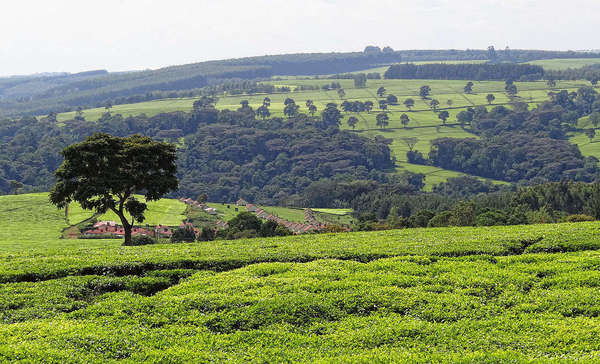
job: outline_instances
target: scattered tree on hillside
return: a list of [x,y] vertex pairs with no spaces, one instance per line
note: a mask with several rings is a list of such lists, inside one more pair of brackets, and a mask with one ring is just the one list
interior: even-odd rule
[[352,116],[348,118],[347,122],[348,126],[349,126],[354,130],[359,120],[354,116]]
[[[60,208],[64,208],[72,201],[78,202],[83,209],[94,210],[101,215],[111,209],[120,219],[125,232],[125,245],[131,244],[131,232],[134,221],[143,222],[145,218],[146,204],[137,200],[133,194],[143,194],[147,201],[157,201],[169,192],[177,190],[178,182],[176,175],[176,148],[172,145],[155,141],[148,137],[137,135],[121,138],[98,132],[83,141],[65,148],[61,153],[65,159],[56,172],[56,183],[50,194],[50,201]],[[131,216],[131,222],[127,219],[126,212]]]
[[427,85],[423,86],[422,85],[419,91],[419,94],[421,98],[425,99],[430,95],[431,91],[431,87]]
[[343,117],[341,113],[337,107],[337,104],[333,103],[328,103],[325,108],[321,114],[322,124],[323,129],[326,129],[332,126],[335,127],[339,127],[341,120]]
[[376,117],[376,126],[383,128],[387,127],[389,124],[389,117],[387,113],[383,112],[381,113],[379,113]]
[[261,106],[256,110],[258,116],[259,115],[264,120],[269,117],[270,117],[271,114],[269,108],[265,105],[264,104]]
[[352,110],[353,104],[347,100],[346,99],[343,103],[342,101],[341,107],[344,112],[350,112]]
[[599,81],[600,81],[600,77],[596,76],[592,77],[589,80],[592,86],[597,86]]
[[398,99],[395,95],[389,94],[386,99],[388,104],[394,105],[398,103]]
[[517,95],[518,91],[518,90],[516,86],[517,85],[511,84],[506,87],[506,92],[510,95],[508,96],[513,97]]
[[337,92],[339,97],[341,98],[339,99],[341,99],[345,98],[346,94],[344,90],[344,89],[339,88]]
[[495,100],[495,96],[492,94],[488,94],[486,97],[486,99],[489,105],[491,105],[494,100]]
[[364,105],[365,109],[369,114],[371,110],[372,110],[374,105],[372,101],[368,100],[370,101],[365,101]]
[[249,107],[249,101],[247,100],[241,100],[240,103],[242,109],[245,109]]
[[591,143],[594,138],[596,134],[595,129],[586,129],[585,131],[585,135],[589,138],[590,142]]
[[268,107],[266,108],[270,107],[271,103],[271,100],[268,96],[264,98],[263,102],[263,106]]
[[385,95],[386,91],[386,89],[382,86],[380,87],[379,87],[377,91],[377,95],[380,97],[383,97]]
[[366,87],[367,79],[367,75],[366,75],[363,73],[359,73],[354,76],[354,84],[355,88],[362,88]]
[[437,99],[432,99],[430,103],[430,107],[435,111],[437,111],[437,107],[441,104],[440,103]]
[[447,105],[447,106],[451,107],[453,105],[453,101],[452,99],[448,99],[446,103]]
[[473,91],[473,82],[469,81],[464,87],[464,93],[471,94]]
[[443,110],[438,114],[438,118],[442,121],[444,125],[449,117],[449,112],[445,110]]
[[295,116],[298,114],[299,106],[291,99],[287,99],[286,102],[289,100],[291,101],[284,105],[285,106],[283,111],[284,115],[290,118]]
[[209,108],[213,108],[217,101],[218,101],[216,97],[202,96],[201,98],[193,102],[193,110],[195,111],[199,111],[200,109]]
[[457,119],[462,126],[463,124],[463,126],[468,123],[470,124],[473,120],[473,118],[474,112],[470,111],[473,110],[473,109],[469,110],[465,110],[461,111],[457,114]]
[[403,113],[400,117],[400,120],[403,126],[404,127],[405,127],[409,124],[410,120],[407,114]]
[[313,104],[311,104],[308,108],[310,114],[314,117],[315,112],[316,114],[317,108],[314,104]]
[[548,78],[546,82],[547,86],[550,88],[554,88],[556,85],[556,81],[552,78]]
[[104,104],[104,108],[107,110],[111,109],[112,107],[112,103],[109,101],[108,101]]
[[387,101],[385,100],[379,100],[378,102],[379,104],[379,108],[382,110],[387,110]]
[[289,97],[285,99],[284,102],[284,106],[286,106],[292,103],[295,104],[295,102],[291,97],[290,99]]
[[414,107],[415,103],[414,99],[410,98],[408,98],[404,101],[404,105],[410,110]]

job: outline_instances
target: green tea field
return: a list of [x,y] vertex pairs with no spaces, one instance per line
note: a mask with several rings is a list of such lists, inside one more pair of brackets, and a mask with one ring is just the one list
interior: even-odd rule
[[163,244],[124,248],[119,240],[60,240],[61,229],[67,226],[63,212],[49,205],[44,194],[0,197],[0,314],[0,361],[43,362],[140,362],[290,362],[597,362],[600,356],[600,222],[482,228],[408,229],[378,232],[316,235],[183,244]]

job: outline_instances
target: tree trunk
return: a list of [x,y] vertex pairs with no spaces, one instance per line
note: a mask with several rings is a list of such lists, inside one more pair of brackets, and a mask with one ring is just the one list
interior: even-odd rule
[[125,233],[124,240],[125,238],[124,245],[131,245],[132,229],[132,225],[127,222],[123,225]]
[[131,238],[132,226],[127,219],[122,211],[114,209],[113,208],[113,212],[120,218],[125,234],[124,235],[124,245],[130,245],[131,243]]

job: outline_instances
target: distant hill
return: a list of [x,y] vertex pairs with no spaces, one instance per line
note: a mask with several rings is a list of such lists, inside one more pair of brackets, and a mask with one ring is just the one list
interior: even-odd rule
[[[406,61],[415,62],[424,61],[489,60],[488,50],[424,50],[382,51],[377,48],[370,47],[364,52],[332,53],[309,53],[263,56],[203,62],[135,72],[110,73],[104,70],[70,74],[42,74],[27,76],[0,78],[0,116],[35,115],[71,111],[79,107],[97,107],[114,98],[135,95],[142,95],[153,92],[189,91],[220,83],[230,79],[262,79],[277,75],[313,75],[349,72]],[[527,50],[504,50],[495,52],[495,61],[506,62],[524,62],[539,59],[584,58],[600,57],[598,54],[583,52],[566,52]]]

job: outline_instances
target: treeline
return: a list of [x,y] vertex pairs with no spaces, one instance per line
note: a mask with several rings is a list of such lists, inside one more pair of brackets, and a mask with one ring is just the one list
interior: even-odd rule
[[[458,177],[436,186],[433,193],[401,194],[393,194],[381,188],[360,195],[352,201],[352,205],[360,222],[356,229],[366,230],[413,227],[476,226],[509,225],[562,222],[576,222],[600,219],[600,183],[561,182],[549,183],[515,189],[508,187],[495,187],[495,191],[490,191],[486,183],[471,177]],[[478,186],[474,189],[482,189],[481,193],[464,196],[456,195],[454,187],[471,185]],[[448,195],[440,191],[453,191]]]
[[540,66],[524,64],[516,64],[502,63],[498,64],[484,63],[474,63],[452,64],[441,63],[437,64],[424,64],[420,65],[409,63],[392,65],[384,74],[384,79],[431,79],[450,80],[450,79],[461,80],[537,80],[542,78],[544,74],[544,69]]
[[555,80],[586,80],[591,81],[592,85],[596,86],[600,80],[600,64],[595,64],[577,68],[570,68],[563,70],[547,70],[545,76],[546,79]]

